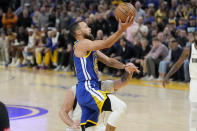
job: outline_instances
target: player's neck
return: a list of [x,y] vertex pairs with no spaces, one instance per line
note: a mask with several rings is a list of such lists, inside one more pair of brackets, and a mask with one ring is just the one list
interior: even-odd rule
[[80,41],[78,40],[83,40],[85,38],[82,36],[78,36],[77,35],[76,40]]

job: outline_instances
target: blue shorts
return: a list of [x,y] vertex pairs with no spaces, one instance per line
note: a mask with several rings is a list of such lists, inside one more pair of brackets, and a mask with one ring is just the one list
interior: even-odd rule
[[99,116],[100,112],[101,114],[102,108],[104,103],[107,98],[106,92],[102,91],[99,86],[100,86],[98,82],[90,81],[84,81],[86,82],[81,82],[77,84],[76,93],[77,100],[80,106],[81,106],[82,112],[81,121],[81,125],[91,124],[92,125],[97,125],[98,120]]

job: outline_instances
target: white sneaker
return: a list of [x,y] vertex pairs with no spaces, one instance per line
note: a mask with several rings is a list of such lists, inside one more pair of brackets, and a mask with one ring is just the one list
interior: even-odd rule
[[64,68],[63,71],[67,72],[71,70],[70,67],[71,66],[68,66]]
[[14,66],[16,64],[15,59],[16,58],[12,58],[12,62],[8,65],[10,66]]
[[61,70],[61,66],[57,66],[54,70],[54,71],[58,71]]
[[15,62],[15,66],[19,66],[21,63],[20,64],[20,59],[17,59],[16,64]]
[[156,79],[151,75],[148,79],[148,81],[154,81]]
[[160,81],[162,81],[163,80],[161,76],[160,76],[155,80]]
[[145,81],[149,79],[147,78],[151,77],[147,75],[143,77],[142,76],[141,80],[145,80]]

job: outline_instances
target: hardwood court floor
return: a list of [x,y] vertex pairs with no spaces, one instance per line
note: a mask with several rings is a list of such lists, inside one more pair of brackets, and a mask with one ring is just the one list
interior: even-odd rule
[[[11,131],[64,131],[66,127],[59,117],[58,113],[65,97],[65,93],[69,87],[76,84],[76,78],[72,77],[72,73],[57,72],[51,71],[37,71],[30,69],[11,68],[7,69],[0,67],[0,101],[4,102],[7,106],[9,111],[11,127]],[[161,83],[154,81],[142,81],[134,79],[129,82],[129,85],[117,92],[116,95],[127,103],[128,109],[127,113],[117,129],[117,131],[188,131],[189,102],[188,101],[188,84],[178,83],[170,83],[167,89],[161,88]],[[111,76],[102,76],[101,79],[113,79]]]

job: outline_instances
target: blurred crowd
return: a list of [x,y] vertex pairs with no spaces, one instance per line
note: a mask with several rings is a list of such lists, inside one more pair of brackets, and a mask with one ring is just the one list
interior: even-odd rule
[[[113,12],[117,5],[124,1],[119,0],[9,0],[11,1],[1,0],[0,5],[0,30],[1,34],[0,43],[0,64],[9,67],[31,67],[37,69],[52,69],[56,71],[74,71],[73,58],[73,48],[72,48],[74,40],[69,36],[69,27],[73,22],[81,20],[86,22],[92,30],[92,33],[95,39],[100,40],[106,39],[109,35],[117,31],[118,27],[118,23],[115,18]],[[172,66],[179,58],[185,46],[191,45],[194,41],[194,33],[197,32],[197,0],[135,0],[137,1],[124,0],[126,2],[132,3],[136,9],[136,18],[134,24],[129,27],[117,43],[116,43],[111,48],[102,50],[103,53],[124,63],[132,62],[138,66],[141,72],[140,74],[134,74],[134,77],[146,80],[151,80],[156,79],[161,80],[166,74]],[[180,81],[189,82],[189,60],[185,60],[183,66],[172,78],[173,80]],[[99,63],[99,70],[101,73],[110,74],[114,76],[121,76],[123,70],[118,70],[107,67],[101,63]]]

